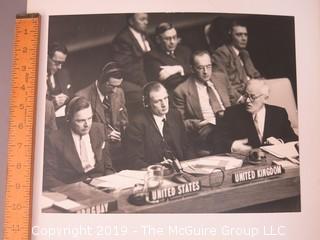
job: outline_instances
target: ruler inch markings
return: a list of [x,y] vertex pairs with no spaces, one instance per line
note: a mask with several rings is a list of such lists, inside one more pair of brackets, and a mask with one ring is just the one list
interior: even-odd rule
[[14,47],[13,54],[12,85],[10,101],[9,133],[8,140],[8,158],[5,203],[4,225],[3,240],[10,240],[17,239],[22,240],[31,240],[32,208],[32,193],[34,142],[34,133],[36,106],[36,90],[37,82],[39,46],[40,14],[17,15]]

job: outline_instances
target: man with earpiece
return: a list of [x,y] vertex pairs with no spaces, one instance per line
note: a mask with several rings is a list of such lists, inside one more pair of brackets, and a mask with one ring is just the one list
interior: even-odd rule
[[248,33],[247,28],[244,22],[237,20],[233,20],[230,25],[228,32],[229,42],[221,46],[214,51],[212,55],[213,69],[216,70],[220,70],[224,71],[227,75],[229,79],[231,87],[231,92],[230,99],[232,103],[239,103],[244,101],[243,95],[245,90],[246,83],[251,79],[255,79],[263,77],[255,67],[249,53],[247,49],[246,49],[248,41]]
[[114,173],[111,162],[107,145],[104,134],[104,128],[102,123],[92,123],[92,109],[89,101],[83,97],[74,97],[68,104],[66,108],[66,123],[64,127],[57,130],[52,131],[45,140],[44,151],[43,189],[48,190],[55,187],[80,181],[87,181],[91,178]]
[[185,129],[182,119],[179,112],[169,108],[169,98],[167,90],[161,83],[153,81],[145,85],[143,89],[143,95],[144,111],[136,115],[129,124],[125,132],[124,143],[127,155],[127,168],[136,169],[144,168],[150,165],[159,163],[163,161],[167,154],[181,160],[185,160],[194,157],[192,150],[187,141]]
[[123,81],[122,68],[115,62],[110,61],[104,66],[97,80],[85,88],[79,91],[74,95],[78,96],[82,96],[89,100],[91,104],[93,112],[93,121],[103,123],[105,132],[106,139],[110,144],[111,158],[116,168],[120,167],[122,161],[124,156],[121,142],[123,137],[124,130],[128,123],[128,117],[124,93],[121,86]]

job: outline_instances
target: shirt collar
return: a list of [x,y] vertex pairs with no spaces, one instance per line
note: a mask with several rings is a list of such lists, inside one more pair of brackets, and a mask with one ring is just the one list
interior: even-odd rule
[[162,122],[164,118],[165,120],[166,118],[166,116],[161,116],[161,117],[157,115],[153,114],[153,118],[154,118],[156,122]]
[[99,98],[101,101],[102,103],[105,97],[101,92],[99,89],[98,84],[98,80],[96,80],[96,83],[95,83],[97,91]]
[[231,46],[233,50],[236,54],[238,56],[239,56],[239,52],[240,52],[238,49],[233,46]]
[[253,119],[256,115],[258,118],[264,117],[266,114],[266,109],[264,105],[259,111],[254,114],[253,115]]

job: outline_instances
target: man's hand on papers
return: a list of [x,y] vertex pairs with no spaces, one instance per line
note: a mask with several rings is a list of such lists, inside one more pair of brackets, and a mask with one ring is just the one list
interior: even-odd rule
[[178,65],[174,65],[176,66],[160,66],[161,70],[159,73],[159,79],[160,81],[164,81],[171,76],[178,73],[182,76],[184,75],[184,71],[182,66]]
[[273,137],[268,137],[270,138],[267,138],[265,143],[270,145],[283,144],[283,141],[280,141],[280,139],[277,139]]
[[249,155],[248,154],[252,149],[253,148],[249,145],[247,145],[248,141],[248,139],[238,139],[240,140],[235,140],[232,144],[231,148],[231,152],[238,153],[245,155]]

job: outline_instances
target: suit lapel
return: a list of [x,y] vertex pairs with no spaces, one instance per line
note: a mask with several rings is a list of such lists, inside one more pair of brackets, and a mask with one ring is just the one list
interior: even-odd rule
[[77,151],[75,145],[71,132],[69,129],[65,129],[63,132],[63,134],[65,134],[64,140],[65,138],[64,145],[64,152],[65,158],[73,167],[77,172],[81,173],[85,172],[83,170],[81,161]]
[[232,48],[232,46],[228,46],[228,48],[232,55],[234,63],[238,73],[240,74],[240,79],[246,80],[245,81],[246,83],[247,75],[243,66],[241,63],[240,58],[235,52]]
[[97,91],[96,84],[92,85],[90,96],[91,96],[91,100],[92,108],[94,112],[95,117],[101,121],[102,123],[106,124],[106,122],[104,110],[103,106],[99,97],[99,95]]
[[217,74],[213,72],[211,80],[217,91],[224,106],[225,107],[226,107],[230,106],[230,102],[229,97],[227,94],[227,88],[224,82],[225,82],[225,78],[224,80],[223,76]]
[[200,101],[198,93],[196,83],[195,85],[195,80],[192,76],[189,81],[188,79],[188,96],[189,94],[187,101],[188,101],[190,106],[193,110],[193,111],[198,119],[203,119],[203,115],[201,110]]
[[175,157],[179,158],[179,156],[183,156],[182,155],[180,151],[180,136],[176,133],[178,133],[179,126],[176,125],[176,119],[174,119],[174,116],[169,112],[167,115],[167,122],[170,128],[170,132],[172,140],[174,145],[175,151],[178,156]]
[[137,49],[139,51],[140,55],[144,53],[144,52],[136,38],[134,36],[130,29],[128,27],[127,32],[128,30],[128,34],[134,44],[136,50]]
[[247,126],[246,132],[247,130],[247,135],[249,138],[249,144],[253,146],[253,147],[257,147],[261,145],[257,132],[256,128],[253,121],[252,114],[248,112],[244,109],[245,118],[244,118],[247,123],[248,124],[243,124],[243,126]]
[[263,139],[263,143],[266,139],[266,137],[271,135],[270,131],[271,131],[272,116],[271,116],[272,114],[268,105],[265,105],[266,113],[264,126]]

